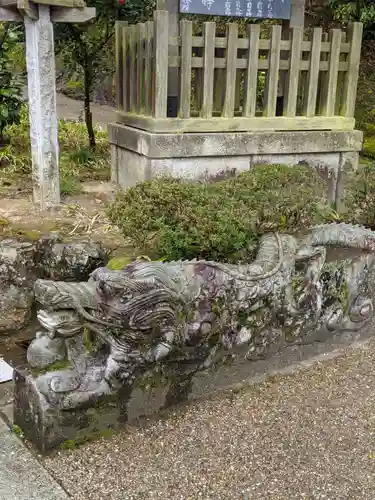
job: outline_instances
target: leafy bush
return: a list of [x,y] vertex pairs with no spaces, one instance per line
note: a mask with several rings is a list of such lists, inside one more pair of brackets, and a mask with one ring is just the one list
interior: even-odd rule
[[261,233],[268,231],[294,231],[310,225],[317,219],[324,194],[324,183],[312,168],[301,166],[267,166],[263,165],[226,180],[208,183],[194,183],[166,178],[141,183],[125,192],[120,192],[108,211],[109,217],[121,230],[126,238],[130,239],[136,248],[156,258],[163,257],[169,260],[184,258],[204,258],[229,261],[241,260],[252,257],[252,251],[255,247]]
[[[60,173],[61,187],[62,194],[77,194],[80,189],[79,182],[89,178],[93,180],[107,180],[109,176],[109,146],[106,133],[98,128],[96,133],[97,145],[95,152],[89,149],[87,145],[87,134],[85,124],[59,120]],[[0,185],[12,185],[21,183],[28,180],[31,189],[31,157],[29,131],[29,120],[27,107],[23,106],[21,112],[20,123],[7,126],[4,132],[5,136],[8,140],[8,144],[0,150]]]
[[18,26],[13,26],[8,23],[0,23],[0,138],[3,139],[3,132],[6,126],[15,123],[19,123],[22,105],[22,91],[24,83],[23,79],[14,71],[14,67],[12,59],[12,51],[18,43],[21,34]]
[[341,215],[342,219],[353,223],[360,224],[375,230],[375,163],[370,163],[361,166],[352,176],[349,189],[347,190],[345,204],[346,208],[345,213]]
[[[375,136],[368,136],[367,138],[366,136],[363,146],[363,154],[368,158],[375,159]],[[374,134],[375,132],[375,124],[374,127]]]

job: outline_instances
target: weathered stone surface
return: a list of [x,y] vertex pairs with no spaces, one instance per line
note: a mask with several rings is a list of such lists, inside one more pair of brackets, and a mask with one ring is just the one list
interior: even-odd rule
[[44,452],[63,443],[74,446],[91,438],[105,435],[112,429],[116,429],[120,423],[124,421],[123,412],[120,395],[101,399],[99,405],[94,402],[90,405],[70,411],[63,411],[49,404],[37,389],[35,379],[27,371],[17,368],[15,372],[14,413],[14,423],[21,427],[26,437],[34,443],[40,451]]
[[363,135],[362,131],[302,131],[280,132],[244,132],[222,133],[194,133],[156,134],[116,123],[108,125],[109,140],[111,144],[132,151],[149,158],[180,158],[261,155],[276,154],[280,155],[295,154],[328,153],[347,151],[360,151],[362,147]]
[[34,253],[34,248],[32,244],[26,243],[21,243],[10,240],[4,240],[0,245],[0,333],[5,333],[18,330],[25,326],[30,319],[34,294],[33,289],[33,284],[37,276],[36,276],[33,259]]
[[64,340],[56,338],[52,339],[47,335],[41,332],[38,332],[35,339],[31,343],[27,351],[27,360],[29,365],[33,368],[43,369],[57,361],[60,361],[66,358],[66,352]]
[[121,148],[117,148],[113,154],[112,175],[112,180],[124,189],[134,186],[138,183],[149,180],[156,177],[163,176],[193,180],[210,180],[228,177],[255,168],[259,164],[305,164],[317,170],[326,183],[326,195],[329,203],[334,203],[339,207],[344,195],[345,178],[350,170],[356,170],[358,163],[359,154],[355,152],[333,153],[289,154],[277,154],[242,156],[229,156],[182,158],[161,158],[151,159],[132,151]]
[[0,460],[0,496],[2,500],[68,500],[71,498],[47,471],[35,456],[7,426],[0,417],[0,441],[1,445]]
[[131,187],[139,182],[146,181],[159,176],[168,176],[193,180],[214,179],[243,172],[259,164],[295,164],[303,163],[315,168],[324,175],[327,183],[327,198],[329,202],[341,206],[344,197],[343,188],[347,171],[357,168],[359,152],[362,148],[363,134],[359,131],[315,131],[257,132],[162,134],[148,132],[116,123],[108,125],[109,139],[111,146],[111,180],[124,189]]
[[39,20],[33,20],[28,15],[24,18],[26,42],[26,61],[27,65],[31,146],[33,177],[33,192],[34,202],[39,204],[41,210],[60,203],[59,170],[58,162],[59,158],[58,133],[56,106],[55,68],[53,27],[50,17],[50,7],[46,5],[38,5]]
[[[239,356],[250,362],[268,357],[284,347],[322,340],[344,331],[358,331],[372,319],[375,288],[375,232],[360,227],[343,224],[328,224],[313,228],[302,240],[287,234],[267,234],[262,237],[255,261],[250,264],[232,265],[206,261],[152,262],[135,262],[118,271],[100,268],[93,272],[88,282],[71,283],[38,279],[35,286],[36,299],[43,308],[38,314],[39,321],[50,337],[64,341],[66,352],[66,366],[47,366],[43,374],[23,375],[20,371],[16,380],[19,401],[15,411],[15,421],[40,448],[44,449],[55,444],[78,428],[86,428],[87,411],[112,398],[118,402],[120,409],[114,420],[126,419],[133,392],[142,387],[167,386],[163,404],[174,404],[188,397],[195,375]],[[337,262],[327,262],[325,249],[330,246],[351,250],[344,259],[336,249]],[[28,409],[28,422],[21,410],[24,405]],[[34,344],[33,356],[39,355]]]
[[32,309],[34,298],[34,284],[36,279],[42,277],[68,281],[86,280],[94,269],[107,263],[108,259],[108,254],[99,243],[89,241],[69,243],[63,243],[54,237],[47,237],[33,243],[20,242],[15,240],[5,240],[0,243],[0,333],[9,334],[25,327],[31,319]]
[[38,241],[36,247],[36,261],[39,271],[39,277],[65,281],[75,281],[86,280],[94,269],[108,262],[108,253],[100,243],[91,241],[77,241],[73,243],[64,243],[56,237],[46,237]]

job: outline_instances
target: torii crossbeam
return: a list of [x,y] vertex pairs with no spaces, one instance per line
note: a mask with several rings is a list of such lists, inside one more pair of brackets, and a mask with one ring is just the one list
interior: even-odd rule
[[34,202],[39,204],[41,210],[60,204],[59,162],[58,126],[56,106],[55,64],[53,22],[81,23],[89,21],[95,17],[95,8],[86,7],[84,0],[0,0],[0,21],[15,22],[24,22],[26,38],[26,55],[28,86],[30,130],[32,161],[33,193]]

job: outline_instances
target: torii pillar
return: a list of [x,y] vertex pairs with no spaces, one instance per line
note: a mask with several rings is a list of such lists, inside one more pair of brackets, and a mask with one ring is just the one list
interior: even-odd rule
[[33,197],[34,203],[38,204],[41,210],[47,209],[60,204],[59,161],[58,126],[56,105],[55,64],[53,22],[79,23],[86,22],[95,17],[95,8],[88,8],[83,0],[0,0],[0,21],[24,22],[26,38],[26,54],[31,148],[32,162]]

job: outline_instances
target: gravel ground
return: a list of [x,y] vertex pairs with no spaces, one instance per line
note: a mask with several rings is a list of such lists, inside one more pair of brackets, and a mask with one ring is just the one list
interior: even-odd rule
[[134,499],[193,500],[272,500],[317,499],[340,500],[375,500],[375,340],[359,348],[347,348],[342,355],[331,360],[318,363],[292,374],[273,377],[260,385],[229,395],[222,395],[209,400],[201,401],[171,413],[164,419],[146,423],[142,428],[130,427],[108,440],[89,443],[74,451],[65,451],[44,459],[44,465],[59,480],[74,500],[130,500]]

